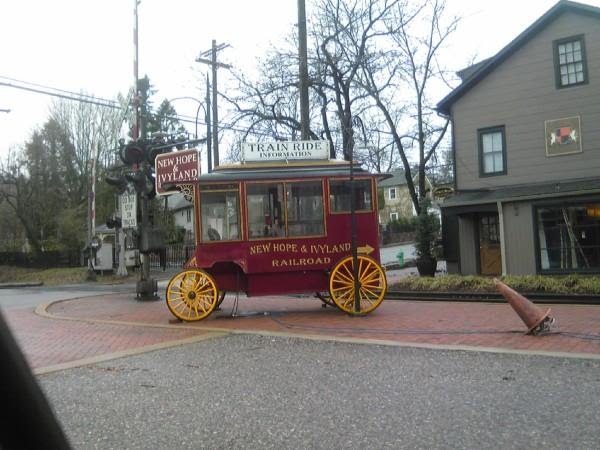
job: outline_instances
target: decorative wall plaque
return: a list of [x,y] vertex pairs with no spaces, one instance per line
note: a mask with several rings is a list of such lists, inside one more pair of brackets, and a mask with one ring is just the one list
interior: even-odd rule
[[581,137],[581,133],[580,116],[545,121],[546,156],[552,156],[582,152]]

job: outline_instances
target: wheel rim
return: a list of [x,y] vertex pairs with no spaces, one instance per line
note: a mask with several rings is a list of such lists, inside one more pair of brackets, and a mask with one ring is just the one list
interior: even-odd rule
[[199,270],[186,270],[174,276],[170,281],[167,287],[166,294],[167,305],[172,314],[178,318],[185,321],[196,321],[204,318],[211,314],[218,302],[218,292],[216,284],[210,275],[203,271]]
[[358,266],[358,279],[359,289],[360,309],[356,311],[354,303],[354,296],[355,288],[353,266],[353,257],[349,256],[341,260],[334,268],[330,276],[330,294],[337,307],[350,314],[366,314],[377,308],[384,298],[387,287],[387,283],[384,272],[380,265],[373,258],[362,255],[357,256]]

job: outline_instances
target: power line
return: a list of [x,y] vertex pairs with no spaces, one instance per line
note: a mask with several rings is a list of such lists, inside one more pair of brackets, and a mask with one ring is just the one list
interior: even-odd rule
[[[122,106],[117,103],[116,102],[104,99],[92,100],[79,95],[80,94],[72,93],[71,95],[63,94],[56,92],[52,92],[39,88],[30,87],[26,86],[21,86],[13,84],[8,82],[0,81],[0,86],[5,86],[37,93],[61,98],[69,100],[77,101],[115,109],[122,109]],[[77,97],[72,96],[76,95]]]
[[[116,109],[123,109],[123,106],[113,100],[105,99],[91,95],[80,93],[25,81],[3,76],[0,75],[0,86],[10,87],[44,95],[101,106]],[[154,114],[157,117],[169,119],[177,119],[182,122],[190,123],[202,125],[206,125],[206,122],[201,120],[196,121],[195,118],[187,115],[179,114],[175,116],[170,116]],[[222,130],[228,130],[240,132],[247,132],[247,130],[230,124],[221,124],[218,128]],[[272,136],[268,133],[254,131],[252,134],[260,136]]]
[[17,79],[0,75],[0,79],[8,80],[9,81],[19,83],[25,85],[32,86],[43,89],[55,91],[69,95],[75,95],[81,97],[87,97],[93,100],[101,100],[110,103],[118,103],[113,100],[108,100],[99,98],[93,95],[87,94],[81,92],[77,93],[72,91],[56,88],[44,85]]

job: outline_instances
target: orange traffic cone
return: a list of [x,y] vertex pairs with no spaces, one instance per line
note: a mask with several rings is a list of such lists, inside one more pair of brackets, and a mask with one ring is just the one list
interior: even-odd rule
[[536,334],[549,331],[556,321],[553,317],[549,316],[551,309],[549,309],[545,312],[535,305],[529,300],[509,287],[497,279],[493,279],[497,289],[506,299],[528,328],[527,334]]

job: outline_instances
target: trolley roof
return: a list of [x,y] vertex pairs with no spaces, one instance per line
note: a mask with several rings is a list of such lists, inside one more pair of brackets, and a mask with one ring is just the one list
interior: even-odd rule
[[[321,161],[317,162],[291,162],[287,164],[283,163],[250,163],[242,164],[222,165],[215,168],[213,172],[200,175],[198,182],[203,184],[208,183],[231,181],[260,180],[273,179],[289,179],[331,177],[348,177],[350,174],[350,164],[348,161],[330,160],[325,162]],[[373,174],[363,169],[354,161],[353,170],[353,175],[359,177],[369,176],[384,179],[389,177],[389,174]]]

